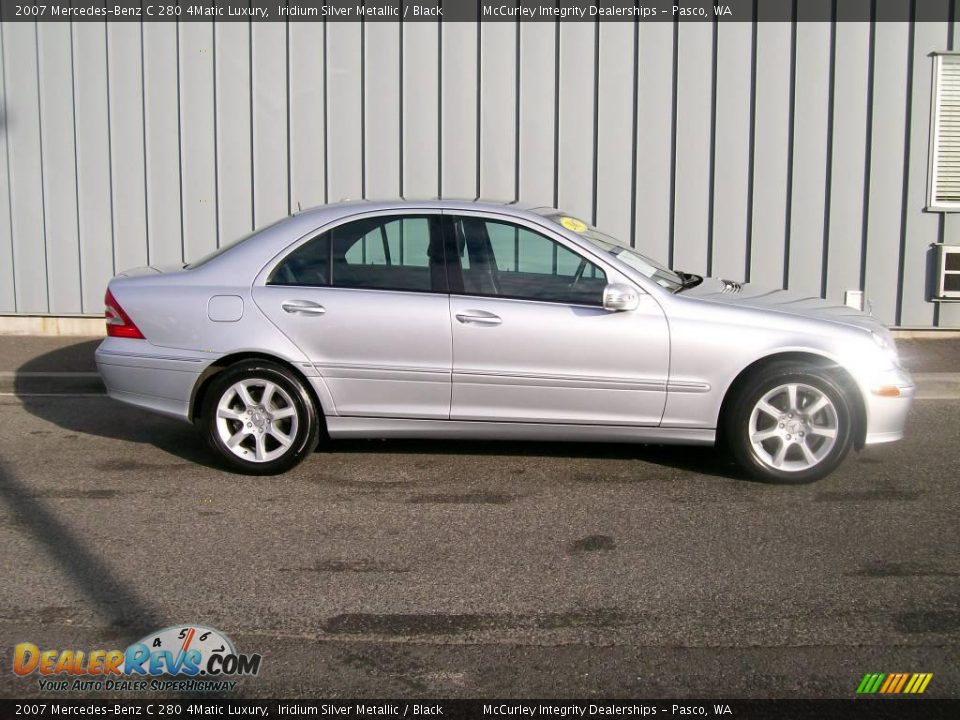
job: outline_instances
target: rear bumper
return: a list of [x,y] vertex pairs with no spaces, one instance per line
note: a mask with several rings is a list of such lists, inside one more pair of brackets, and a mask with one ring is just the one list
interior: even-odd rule
[[154,346],[145,340],[118,338],[106,338],[95,352],[96,364],[109,396],[122,402],[178,419],[189,421],[191,397],[195,386],[201,374],[212,359],[191,352]]
[[[915,392],[915,384],[907,372],[899,368],[891,370],[871,379],[863,388],[865,403],[867,424],[865,440],[866,445],[877,444],[896,441],[902,439],[907,418]],[[895,388],[900,392],[894,397],[878,394],[879,388]]]

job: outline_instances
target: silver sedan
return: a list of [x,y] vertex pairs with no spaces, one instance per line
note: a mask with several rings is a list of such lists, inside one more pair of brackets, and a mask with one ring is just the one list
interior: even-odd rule
[[278,474],[303,460],[324,438],[454,438],[711,444],[722,442],[749,473],[763,480],[794,483],[819,479],[837,467],[851,448],[901,439],[915,385],[900,364],[890,332],[870,315],[813,298],[670,270],[577,218],[551,208],[466,201],[345,202],[305,211],[271,225],[186,266],[139,268],[112,279],[106,295],[107,337],[97,350],[97,365],[112,398],[196,424],[230,468],[253,474]]

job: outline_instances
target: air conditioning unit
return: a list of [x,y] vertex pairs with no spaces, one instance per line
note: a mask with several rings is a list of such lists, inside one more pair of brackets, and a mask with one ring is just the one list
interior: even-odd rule
[[960,245],[935,244],[939,253],[937,261],[937,291],[935,299],[944,300],[960,300]]

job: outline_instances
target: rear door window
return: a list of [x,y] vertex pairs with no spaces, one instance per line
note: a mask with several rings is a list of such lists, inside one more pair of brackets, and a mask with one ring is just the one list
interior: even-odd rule
[[345,223],[307,242],[285,258],[271,275],[268,284],[329,286],[349,288],[425,292],[446,292],[446,279],[444,267],[439,215],[394,215],[369,218]]

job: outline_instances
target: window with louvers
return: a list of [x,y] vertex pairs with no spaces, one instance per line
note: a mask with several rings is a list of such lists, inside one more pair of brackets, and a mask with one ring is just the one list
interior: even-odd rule
[[960,211],[960,54],[939,54],[934,56],[932,124],[930,158],[930,176],[928,184],[928,206],[934,210]]

